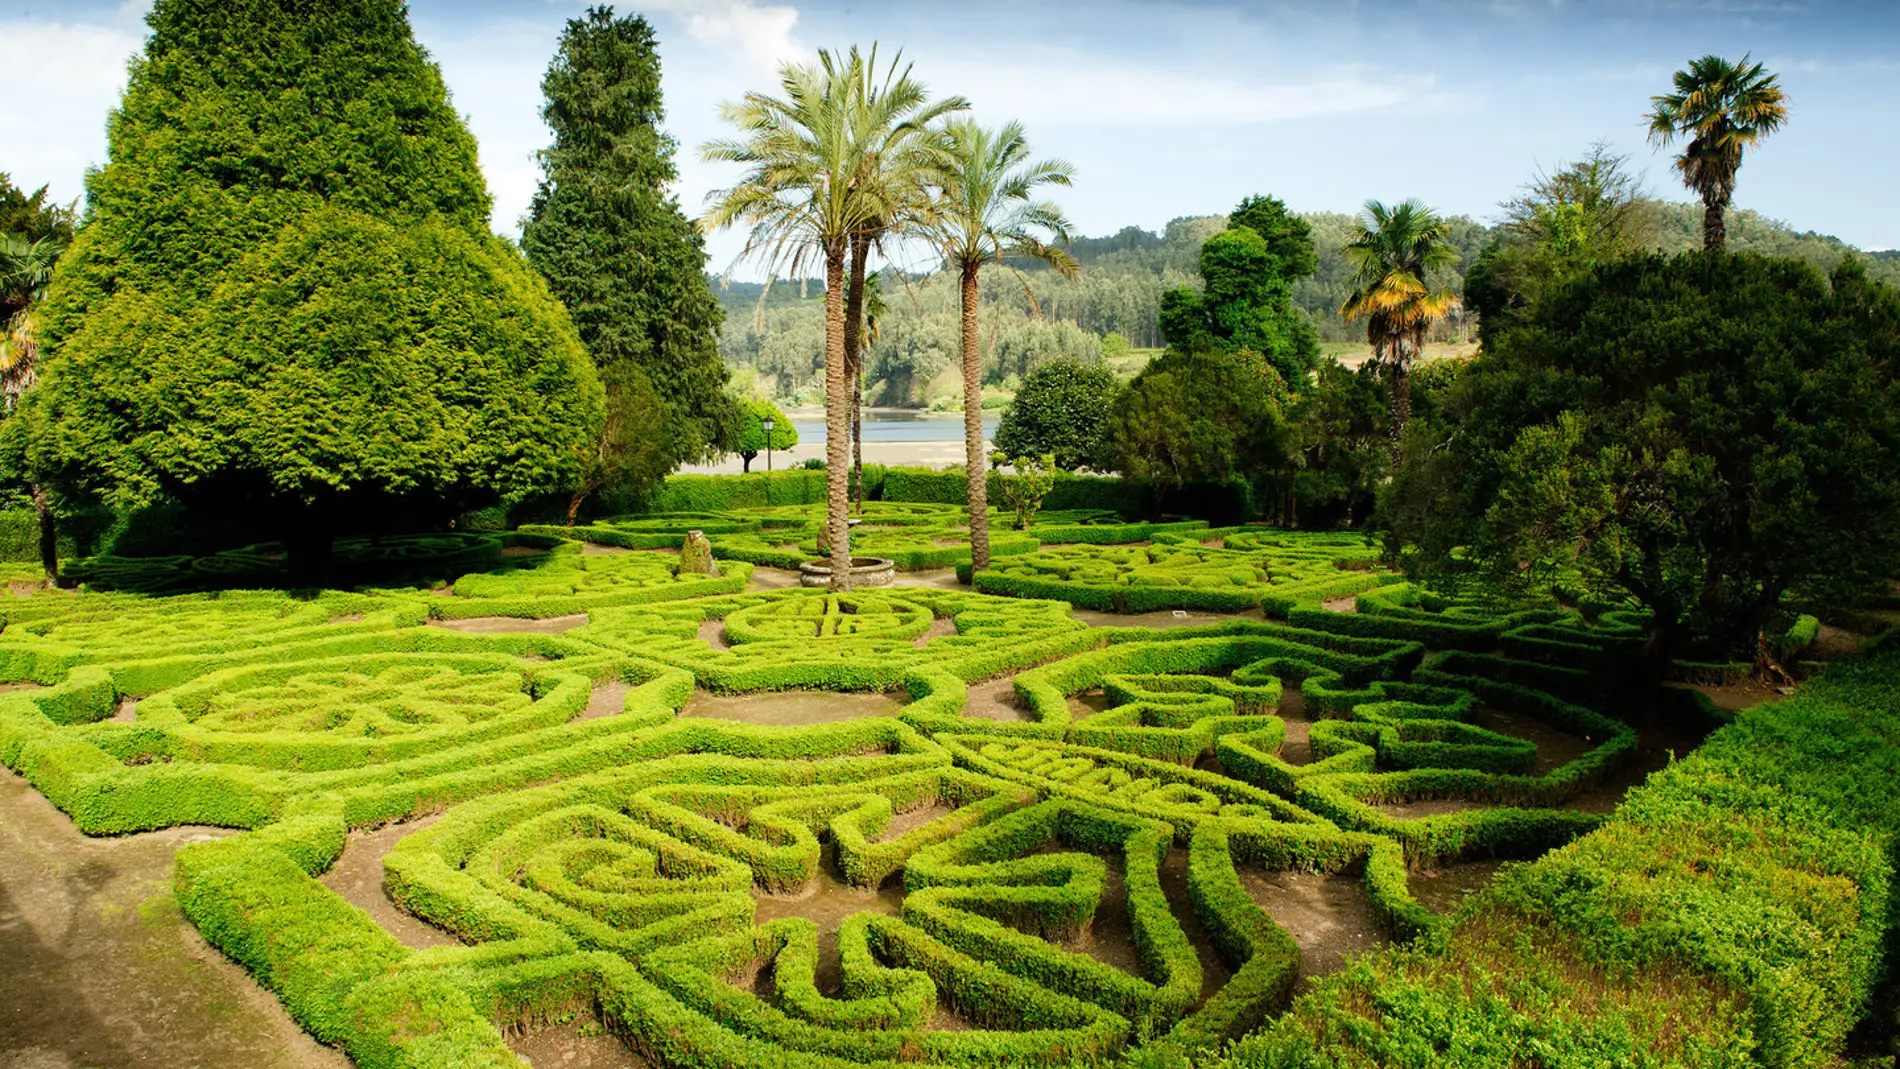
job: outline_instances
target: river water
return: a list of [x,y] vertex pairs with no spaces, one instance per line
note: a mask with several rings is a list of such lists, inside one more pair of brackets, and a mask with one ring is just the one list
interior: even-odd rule
[[[923,413],[912,410],[866,408],[863,413],[862,438],[865,443],[961,441],[964,431],[962,415],[957,413]],[[825,423],[821,415],[809,417],[802,412],[792,418],[801,446],[823,444],[826,439]],[[985,441],[993,439],[999,420],[998,416],[986,415],[982,422]]]

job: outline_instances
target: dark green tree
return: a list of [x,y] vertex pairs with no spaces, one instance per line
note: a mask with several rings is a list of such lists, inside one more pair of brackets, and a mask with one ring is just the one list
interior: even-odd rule
[[1318,361],[1318,333],[1291,301],[1292,283],[1316,270],[1317,261],[1309,226],[1273,197],[1249,197],[1230,218],[1229,228],[1207,239],[1200,249],[1199,269],[1205,284],[1201,294],[1186,286],[1164,293],[1161,302],[1160,332],[1171,347],[1184,351],[1214,348],[1254,351],[1266,358],[1290,385],[1302,385]]
[[1108,426],[1120,385],[1111,371],[1101,365],[1059,360],[1037,366],[1025,379],[999,423],[994,444],[1000,454],[1011,457],[1040,457],[1053,454],[1056,468],[1072,471],[1083,466],[1105,471],[1113,468],[1113,453]]
[[1117,399],[1110,425],[1120,469],[1127,476],[1152,483],[1165,493],[1191,482],[1227,483],[1244,482],[1257,490],[1287,466],[1287,428],[1282,414],[1287,401],[1287,388],[1277,369],[1256,351],[1211,349],[1198,352],[1168,351],[1150,362],[1127,386]]
[[147,18],[152,32],[108,131],[108,163],[88,177],[88,217],[47,293],[38,318],[42,381],[21,402],[31,434],[25,462],[66,501],[99,497],[121,509],[168,498],[206,512],[245,517],[282,535],[300,578],[317,580],[335,533],[440,523],[467,508],[573,485],[585,447],[602,422],[602,388],[565,312],[521,257],[487,230],[490,206],[471,136],[449,104],[439,71],[416,44],[399,0],[288,4],[275,0],[160,0]]
[[43,186],[29,195],[13,185],[8,174],[0,171],[0,234],[17,234],[30,244],[51,237],[61,244],[70,243],[76,219],[76,206],[72,204],[62,205],[49,199],[50,186]]
[[[565,305],[610,391],[657,394],[666,406],[667,444],[648,453],[663,466],[657,473],[631,464],[602,487],[609,493],[655,479],[681,464],[705,460],[729,448],[740,415],[724,391],[727,374],[717,348],[723,312],[706,281],[703,238],[667,189],[676,179],[675,142],[664,133],[659,54],[653,30],[639,15],[616,18],[611,7],[597,6],[569,22],[542,84],[545,101],[542,113],[555,139],[539,156],[544,175],[523,228],[522,247]],[[635,373],[651,384],[645,392]]]
[[1317,528],[1358,525],[1372,514],[1378,489],[1389,468],[1386,385],[1377,367],[1367,364],[1353,370],[1333,359],[1322,361],[1309,388],[1301,392],[1287,411],[1296,463],[1290,484],[1292,503],[1284,509],[1284,519],[1291,524]]
[[1274,270],[1277,275],[1290,281],[1312,276],[1319,265],[1310,222],[1300,216],[1289,212],[1284,202],[1274,197],[1256,195],[1245,198],[1228,217],[1229,228],[1244,227],[1253,231],[1266,241],[1269,254],[1275,259]]
[[1763,673],[1776,674],[1766,632],[1789,599],[1827,609],[1888,588],[1900,565],[1900,298],[1849,262],[1828,278],[1803,262],[1718,251],[1674,257],[1640,256],[1606,264],[1551,294],[1459,376],[1441,428],[1415,427],[1387,509],[1393,550],[1405,552],[1413,570],[1442,573],[1476,565],[1494,581],[1543,585],[1579,582],[1611,596],[1633,598],[1653,613],[1650,651],[1659,663],[1684,651],[1686,638],[1699,637],[1718,656],[1753,648]]

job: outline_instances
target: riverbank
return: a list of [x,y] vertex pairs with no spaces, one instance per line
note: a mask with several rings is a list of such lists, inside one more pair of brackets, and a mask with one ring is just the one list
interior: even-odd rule
[[[961,413],[929,413],[911,409],[865,408],[862,429],[863,460],[868,464],[940,468],[965,463],[964,425]],[[798,467],[807,459],[825,457],[825,413],[822,407],[810,406],[784,410],[800,435],[796,447],[774,451],[769,461],[774,471]],[[682,467],[683,474],[734,474],[744,470],[744,462],[734,454],[712,463]],[[984,414],[984,454],[988,455],[999,418],[995,413]],[[753,460],[753,470],[765,471],[769,459],[763,453]]]
[[[936,441],[874,441],[867,438],[863,444],[864,463],[892,466],[915,466],[943,468],[965,462],[965,443],[959,438]],[[774,470],[785,470],[800,466],[806,458],[824,458],[826,445],[822,440],[811,442],[802,441],[792,449],[775,451],[771,459]],[[694,474],[734,474],[743,471],[742,459],[733,454],[715,463],[681,467],[680,472]],[[753,462],[753,471],[765,471],[768,457],[761,453]],[[986,456],[991,449],[987,439],[984,447]]]

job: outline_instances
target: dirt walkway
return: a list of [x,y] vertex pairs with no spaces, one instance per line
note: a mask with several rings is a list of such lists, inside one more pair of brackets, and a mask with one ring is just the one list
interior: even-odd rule
[[0,1065],[9,1069],[349,1069],[349,1059],[309,1037],[290,1019],[274,996],[202,940],[180,912],[171,891],[174,852],[182,845],[226,833],[205,828],[184,828],[109,839],[88,839],[20,777],[0,769]]

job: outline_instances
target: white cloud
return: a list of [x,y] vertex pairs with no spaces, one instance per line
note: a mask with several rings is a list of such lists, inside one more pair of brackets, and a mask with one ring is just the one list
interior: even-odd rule
[[79,196],[85,167],[104,162],[106,115],[118,102],[127,77],[127,63],[143,44],[142,17],[149,3],[137,2],[124,5],[105,22],[78,23],[26,18],[0,20],[0,96],[23,104],[0,116],[0,142],[7,147],[3,165],[16,184],[29,189],[51,185],[54,198],[64,201]]
[[786,5],[761,5],[748,0],[721,0],[686,5],[678,16],[687,33],[696,41],[713,49],[735,54],[756,72],[774,73],[784,62],[808,59],[813,50],[794,36],[793,29],[799,17],[797,8]]

